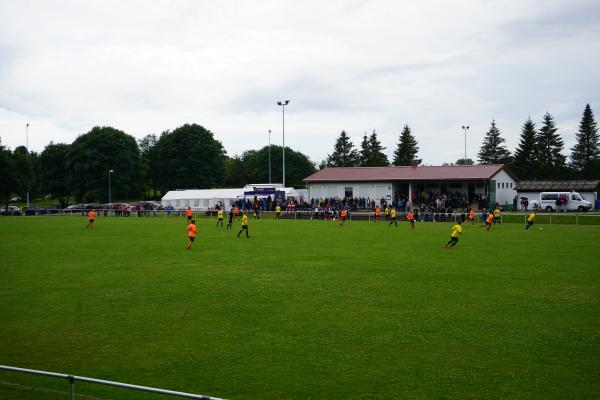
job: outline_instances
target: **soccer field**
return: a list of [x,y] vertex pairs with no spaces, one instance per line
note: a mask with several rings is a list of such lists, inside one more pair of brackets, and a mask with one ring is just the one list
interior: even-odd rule
[[[457,247],[449,251],[440,246],[449,239],[450,223],[420,223],[413,232],[404,221],[397,229],[381,223],[351,222],[342,227],[330,221],[250,220],[250,239],[236,237],[239,223],[231,230],[214,227],[214,220],[198,219],[198,237],[191,251],[184,250],[187,240],[184,218],[97,218],[96,228],[85,230],[86,219],[76,216],[0,218],[0,364],[52,371],[236,399],[596,399],[600,390],[600,226],[550,225],[525,231],[523,224],[494,225],[490,232],[467,224]],[[0,398],[65,398],[67,383],[0,371]],[[78,384],[78,393],[105,399],[155,398],[134,392]]]

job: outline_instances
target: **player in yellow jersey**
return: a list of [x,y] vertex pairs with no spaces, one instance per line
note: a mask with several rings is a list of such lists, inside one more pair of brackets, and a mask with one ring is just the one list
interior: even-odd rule
[[237,236],[239,238],[241,233],[244,231],[246,232],[246,237],[248,238],[250,237],[248,231],[248,219],[247,214],[248,213],[244,212],[241,221],[242,225],[240,230]]
[[499,207],[496,207],[493,212],[494,216],[494,220],[493,223],[496,224],[501,224],[501,211]]
[[278,203],[275,208],[275,217],[278,221],[280,219],[281,211],[281,207]]
[[536,216],[536,212],[534,210],[529,216],[527,220],[526,230],[527,230],[532,226],[534,225]]
[[390,212],[390,222],[388,226],[388,227],[392,225],[393,223],[397,228],[397,225],[398,227],[396,215],[397,217],[397,212],[395,207],[392,207],[391,211]]
[[220,223],[221,227],[223,227],[223,211],[222,207],[219,207],[217,213],[217,218],[218,218],[216,226],[218,227]]
[[462,233],[462,229],[461,222],[460,220],[456,222],[456,223],[452,228],[451,237],[449,241],[442,246],[446,248],[453,247],[458,243],[458,236],[463,234]]

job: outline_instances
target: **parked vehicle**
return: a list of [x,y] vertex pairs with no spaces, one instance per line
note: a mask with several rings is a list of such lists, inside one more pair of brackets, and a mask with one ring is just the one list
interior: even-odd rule
[[84,211],[85,209],[85,205],[83,204],[72,204],[74,205],[70,205],[63,209],[63,212],[68,213],[81,213],[83,209]]
[[37,215],[37,210],[35,207],[29,206],[31,207],[23,207],[23,209],[22,213],[26,216]]
[[20,216],[22,213],[20,208],[15,206],[7,206],[9,207],[4,207],[0,208],[0,215],[13,216]]
[[40,215],[52,214],[56,214],[59,212],[58,208],[57,208],[53,206],[45,206],[37,208],[37,214]]
[[592,204],[583,198],[579,193],[573,191],[571,192],[544,192],[540,193],[539,208],[547,212],[558,211],[587,211],[592,209]]

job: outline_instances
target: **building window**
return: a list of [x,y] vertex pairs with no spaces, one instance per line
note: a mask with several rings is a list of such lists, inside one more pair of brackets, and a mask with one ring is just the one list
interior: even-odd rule
[[204,206],[207,207],[209,206],[209,199],[204,199]]
[[511,190],[513,188],[513,184],[511,181],[510,186]]
[[344,196],[347,198],[352,198],[353,196],[353,187],[345,187],[344,190]]
[[176,200],[175,203],[176,207],[180,207],[180,200]]
[[501,185],[499,181],[497,184],[498,189],[500,189]]
[[199,205],[199,199],[195,199],[194,202],[194,207],[198,207]]

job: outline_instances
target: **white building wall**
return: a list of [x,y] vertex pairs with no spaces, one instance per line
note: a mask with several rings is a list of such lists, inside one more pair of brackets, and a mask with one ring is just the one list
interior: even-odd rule
[[502,170],[491,178],[496,181],[496,201],[503,205],[507,203],[512,204],[515,195],[517,195],[517,191],[515,190],[516,182],[506,171]]
[[334,183],[330,184],[326,183],[312,184],[308,184],[309,194],[309,199],[312,198],[327,198],[336,197],[341,199],[345,196],[346,188],[352,188],[353,196],[355,198],[362,197],[376,200],[380,200],[382,197],[387,200],[392,200],[392,184],[389,182],[357,182],[355,183]]

